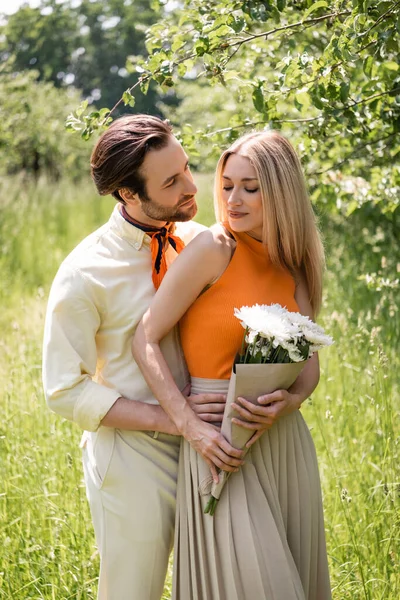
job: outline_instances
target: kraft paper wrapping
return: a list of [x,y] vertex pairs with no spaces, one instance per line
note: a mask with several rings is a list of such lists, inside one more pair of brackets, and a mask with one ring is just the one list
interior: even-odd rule
[[[246,444],[255,432],[231,423],[232,417],[241,418],[231,405],[238,397],[242,397],[257,405],[257,397],[282,389],[287,389],[294,383],[304,366],[306,361],[294,363],[260,364],[235,364],[232,373],[229,385],[221,432],[234,448],[244,449]],[[219,499],[225,483],[231,473],[220,471],[218,484],[212,483],[211,492],[213,497]]]

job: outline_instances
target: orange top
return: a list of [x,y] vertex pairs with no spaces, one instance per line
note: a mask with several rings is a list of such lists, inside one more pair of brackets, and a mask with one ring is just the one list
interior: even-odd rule
[[288,271],[273,266],[270,261],[267,248],[261,243],[245,233],[233,233],[225,223],[224,227],[231,232],[237,243],[235,251],[229,265],[219,279],[199,296],[180,321],[180,335],[184,353],[190,374],[194,377],[216,379],[229,379],[234,359],[242,344],[244,330],[240,322],[234,315],[234,309],[245,305],[278,303],[292,311],[299,310],[294,298],[295,284],[293,277]]

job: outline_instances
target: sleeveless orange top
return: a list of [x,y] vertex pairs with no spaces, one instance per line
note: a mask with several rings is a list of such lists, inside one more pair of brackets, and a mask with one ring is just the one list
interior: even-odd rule
[[218,280],[199,296],[180,321],[180,334],[182,346],[190,375],[194,377],[216,379],[229,379],[234,359],[242,344],[244,329],[239,321],[234,315],[234,308],[239,308],[244,305],[279,303],[291,311],[299,310],[294,298],[295,284],[293,277],[288,271],[273,266],[269,258],[267,247],[245,233],[234,233],[224,224],[225,228],[232,234],[237,243],[232,259],[224,272]]

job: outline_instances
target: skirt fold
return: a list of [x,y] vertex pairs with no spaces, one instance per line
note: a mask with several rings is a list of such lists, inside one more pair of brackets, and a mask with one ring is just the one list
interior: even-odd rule
[[[321,492],[315,448],[308,428],[300,412],[296,411],[290,415],[283,417],[254,444],[246,455],[245,464],[239,471],[231,475],[225,486],[213,517],[203,512],[210,495],[201,484],[210,473],[207,465],[184,439],[181,444],[178,489],[173,589],[173,600],[331,600],[325,541]],[[192,379],[192,393],[226,391],[227,381]]]

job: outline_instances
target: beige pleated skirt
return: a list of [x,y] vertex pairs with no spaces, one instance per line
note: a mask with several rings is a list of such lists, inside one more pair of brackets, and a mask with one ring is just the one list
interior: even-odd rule
[[[246,455],[245,465],[228,479],[214,515],[204,514],[204,508],[210,496],[201,484],[209,475],[208,466],[184,439],[181,444],[179,464],[173,583],[173,600],[330,600],[331,596],[326,549],[321,490],[315,447],[308,428],[300,412],[296,411],[290,415],[283,417],[254,444]],[[209,392],[226,392],[228,381],[192,378],[192,393]]]

